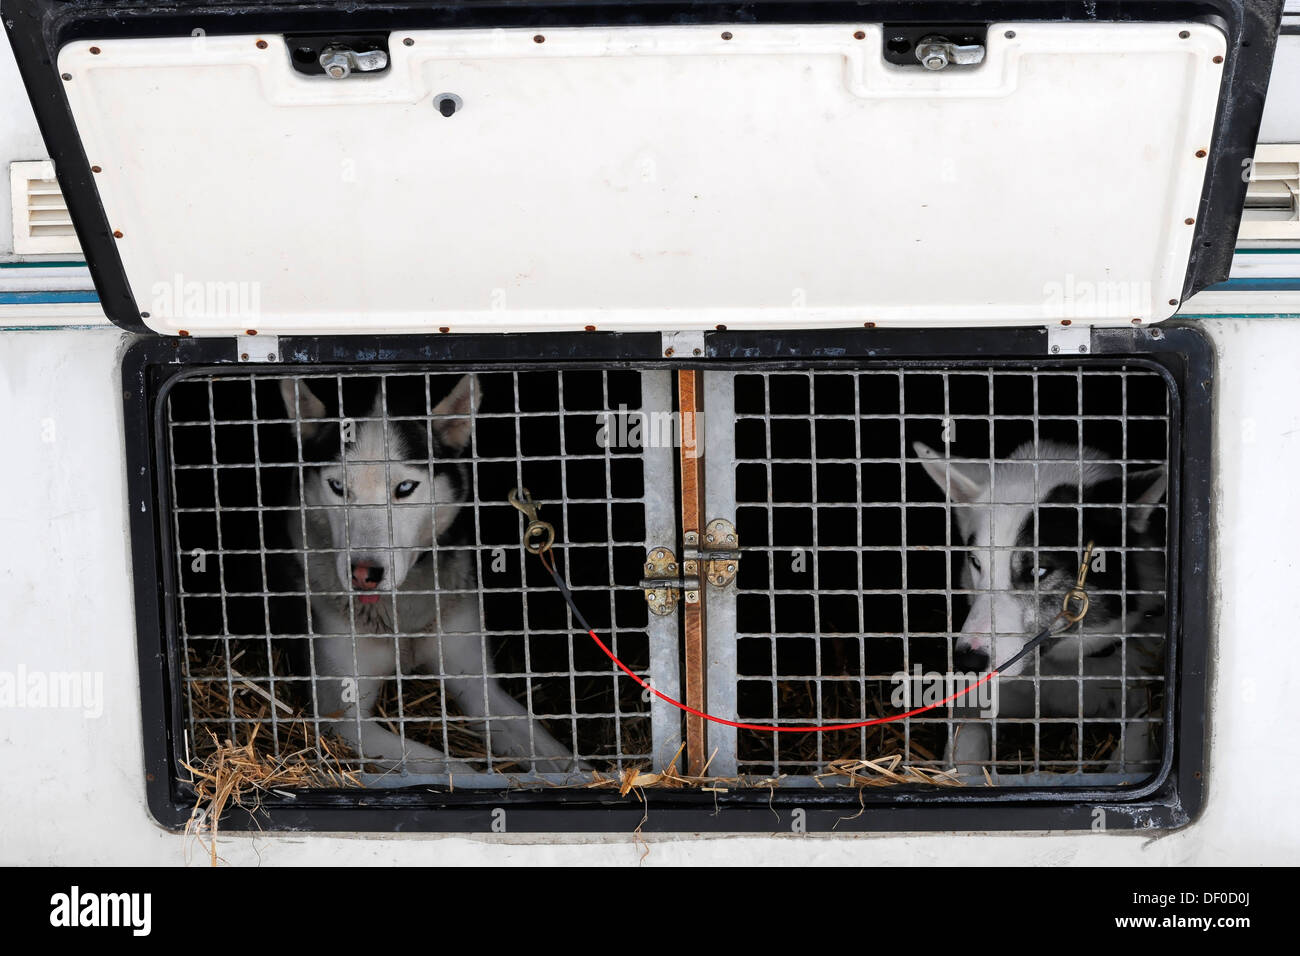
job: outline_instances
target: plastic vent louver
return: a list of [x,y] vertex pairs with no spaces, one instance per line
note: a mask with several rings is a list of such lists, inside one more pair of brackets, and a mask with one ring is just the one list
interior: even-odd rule
[[55,176],[52,162],[48,161],[15,162],[10,165],[13,221],[13,252],[19,255],[67,254],[80,256],[81,252],[69,212]]
[[1300,144],[1262,144],[1256,147],[1238,238],[1242,240],[1300,240]]

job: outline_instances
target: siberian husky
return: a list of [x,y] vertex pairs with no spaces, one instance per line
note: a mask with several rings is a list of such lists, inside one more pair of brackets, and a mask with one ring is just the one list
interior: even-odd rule
[[493,755],[515,757],[539,772],[565,772],[576,764],[571,751],[556,740],[493,677],[473,589],[477,578],[471,553],[446,539],[471,486],[466,464],[455,461],[467,448],[480,396],[477,376],[465,375],[427,417],[422,397],[416,419],[392,420],[385,413],[385,389],[380,389],[370,413],[353,421],[327,415],[326,405],[302,379],[283,379],[279,385],[290,418],[297,420],[305,462],[322,462],[304,468],[301,488],[292,493],[304,510],[289,512],[289,532],[309,596],[316,714],[368,764],[420,773],[472,773],[474,768],[431,747],[390,732],[373,713],[383,685],[397,674],[440,675],[445,692],[489,739]]
[[[1024,444],[995,464],[944,459],[922,443],[913,443],[927,473],[948,496],[965,553],[958,586],[973,593],[954,651],[954,670],[980,674],[1012,657],[1059,612],[1065,593],[1075,584],[1081,558],[1080,542],[1095,542],[1086,583],[1091,605],[1082,623],[1053,638],[1003,672],[1004,677],[1039,674],[1038,709],[1032,680],[998,679],[998,716],[1044,717],[1139,718],[1150,710],[1145,683],[1134,679],[1159,671],[1163,656],[1164,602],[1164,509],[1157,506],[1167,491],[1165,467],[1127,471],[1093,449],[1044,442]],[[946,758],[965,772],[991,761],[989,723],[971,720],[958,725]],[[1156,769],[1147,724],[1128,723],[1124,732],[1125,750],[1105,769],[1120,772]],[[1079,507],[1107,502],[1112,507]]]

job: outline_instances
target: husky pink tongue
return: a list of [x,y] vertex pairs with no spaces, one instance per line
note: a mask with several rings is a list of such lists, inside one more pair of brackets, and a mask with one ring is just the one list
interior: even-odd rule
[[361,604],[374,604],[378,602],[380,596],[377,594],[363,594],[358,596],[358,599]]

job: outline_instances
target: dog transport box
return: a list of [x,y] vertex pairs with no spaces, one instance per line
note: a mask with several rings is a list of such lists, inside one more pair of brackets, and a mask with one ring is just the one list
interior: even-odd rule
[[1176,827],[1196,817],[1204,788],[1212,359],[1193,322],[1168,322],[1188,296],[1227,277],[1281,14],[1281,0],[889,2],[269,2],[6,0],[3,18],[106,314],[124,330],[122,394],[148,804],[166,827],[202,826],[216,789],[233,788],[222,826],[330,830],[965,830]]

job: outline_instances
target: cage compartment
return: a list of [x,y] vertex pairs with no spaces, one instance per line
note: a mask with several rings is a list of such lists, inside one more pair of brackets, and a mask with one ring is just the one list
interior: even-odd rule
[[[202,759],[218,743],[244,744],[256,727],[267,755],[321,750],[323,766],[353,772],[368,786],[410,784],[412,772],[339,737],[343,723],[320,711],[350,679],[320,658],[341,632],[355,649],[383,641],[378,663],[356,661],[357,693],[379,692],[373,717],[352,720],[353,733],[369,723],[456,760],[458,786],[502,786],[521,779],[591,779],[580,768],[614,772],[645,766],[673,743],[672,715],[653,714],[639,687],[616,677],[611,664],[578,630],[546,573],[520,548],[522,514],[507,501],[511,490],[526,487],[556,530],[556,551],[569,584],[623,661],[664,688],[676,686],[675,659],[662,653],[651,661],[651,624],[644,603],[617,583],[636,578],[665,481],[637,448],[620,447],[600,437],[611,416],[636,414],[667,374],[597,368],[560,371],[399,372],[337,371],[313,368],[288,374],[241,370],[189,374],[170,384],[163,401],[186,743],[191,758]],[[359,591],[340,569],[363,556],[404,577],[395,590]],[[437,488],[427,504],[403,505],[375,484],[402,485],[399,476]],[[448,669],[453,639],[481,646],[482,657],[469,671]],[[444,396],[470,382],[478,407],[439,415]],[[321,483],[326,472],[350,483],[343,498]],[[421,660],[419,652],[442,633],[436,661]],[[445,781],[448,768],[421,765],[424,776]],[[463,428],[463,448],[439,434]],[[437,546],[415,540],[439,528]],[[521,724],[530,727],[522,750],[516,739]],[[294,396],[311,414],[293,412]]]
[[[900,721],[854,730],[788,736],[749,730],[715,734],[722,767],[791,784],[826,773],[829,763],[904,756],[901,766],[939,774],[955,766],[968,782],[982,784],[985,767],[999,786],[1100,786],[1139,782],[1159,770],[1164,742],[1167,523],[1164,487],[1170,465],[1170,385],[1154,367],[1097,363],[1076,366],[952,365],[736,372],[715,389],[731,391],[734,449],[713,461],[710,478],[734,482],[737,526],[744,547],[733,605],[736,635],[734,674],[711,673],[710,680],[735,684],[735,712],[743,723],[840,724],[890,715],[939,699],[989,668],[1010,654],[1057,610],[1090,539],[1098,549],[1091,560],[1090,615],[1041,651],[1023,674],[998,678],[998,716],[981,718],[972,707],[947,707]],[[986,608],[1004,613],[993,661],[962,650],[963,639],[987,642],[987,636],[961,633]],[[994,484],[980,504],[945,496],[943,484],[983,475]],[[987,759],[977,760],[955,748],[954,736],[973,732],[990,736]],[[1008,576],[969,578],[971,562],[995,565]],[[975,539],[980,522],[1009,527],[996,538]],[[1012,567],[1032,560],[1035,577],[1013,581]]]

